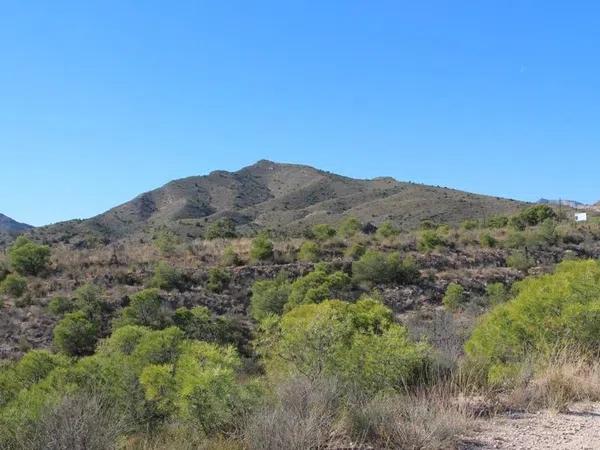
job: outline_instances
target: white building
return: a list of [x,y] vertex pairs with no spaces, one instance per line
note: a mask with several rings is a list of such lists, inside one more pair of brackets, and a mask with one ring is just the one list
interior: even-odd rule
[[587,220],[587,213],[583,212],[584,213],[575,213],[575,221],[578,222],[586,222]]

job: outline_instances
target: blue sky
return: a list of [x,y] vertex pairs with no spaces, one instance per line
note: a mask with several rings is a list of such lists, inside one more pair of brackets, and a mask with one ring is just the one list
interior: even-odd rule
[[260,159],[302,163],[359,178],[387,175],[402,179],[527,200],[563,197],[588,202],[600,200],[598,169],[600,165],[600,2],[592,1],[282,1],[26,1],[2,0],[0,6],[0,212],[34,225],[92,216],[175,178],[206,173],[216,169],[234,170]]

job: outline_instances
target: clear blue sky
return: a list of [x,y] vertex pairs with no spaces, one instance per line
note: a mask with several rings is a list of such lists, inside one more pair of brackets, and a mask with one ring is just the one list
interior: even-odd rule
[[234,170],[260,159],[302,163],[360,178],[388,175],[402,179],[527,200],[563,197],[589,202],[600,200],[600,3],[596,1],[398,1],[131,1],[6,1],[0,3],[0,212],[34,225],[91,216],[175,178],[206,173],[215,169]]

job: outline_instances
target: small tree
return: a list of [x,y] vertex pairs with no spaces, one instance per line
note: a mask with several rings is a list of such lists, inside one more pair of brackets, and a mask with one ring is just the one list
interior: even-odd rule
[[264,261],[273,258],[273,244],[265,233],[261,233],[253,240],[250,251],[250,255],[253,261]]
[[336,230],[331,226],[327,224],[317,224],[312,227],[312,236],[319,241],[324,241],[331,238],[336,235]]
[[363,226],[361,222],[356,218],[352,216],[347,216],[341,223],[338,229],[338,234],[343,237],[350,238],[361,231]]
[[320,258],[320,247],[316,242],[312,241],[304,241],[300,247],[298,255],[298,259],[302,261],[309,262],[317,262]]
[[82,356],[92,354],[94,350],[98,337],[98,325],[94,322],[89,320],[86,314],[80,310],[66,315],[56,326],[53,331],[54,339],[54,343],[59,350],[70,356]]
[[50,258],[50,248],[45,245],[40,245],[35,243],[23,236],[19,236],[10,248],[8,252],[8,259],[11,266],[15,271],[22,275],[37,275],[48,266]]
[[243,264],[243,262],[239,256],[231,245],[230,245],[225,248],[220,260],[220,264],[223,266],[238,266]]
[[15,274],[9,274],[0,284],[0,293],[11,296],[15,298],[20,298],[25,292],[27,288],[27,280],[23,277],[19,275]]
[[230,282],[231,278],[231,275],[229,271],[216,267],[214,267],[210,269],[209,268],[207,287],[210,291],[217,293],[221,293],[227,286]]
[[223,218],[211,223],[206,232],[206,239],[210,239],[225,238],[225,239],[238,237],[235,228],[235,224],[232,220],[227,218]]
[[379,228],[377,230],[377,236],[384,239],[393,237],[399,234],[399,230],[393,225],[391,221],[384,221],[384,222],[380,224]]
[[444,296],[442,302],[445,307],[451,311],[457,311],[467,300],[464,288],[459,284],[454,282],[449,284],[447,288]]
[[163,261],[159,261],[156,266],[153,277],[150,281],[149,286],[155,288],[167,290],[180,289],[183,287],[183,275],[180,271]]
[[126,325],[138,325],[145,326],[156,329],[160,329],[165,327],[170,323],[170,319],[168,311],[164,305],[158,290],[154,288],[142,290],[131,297],[130,305],[125,308],[121,311],[121,316],[114,321],[114,329]]
[[250,311],[252,316],[255,320],[259,321],[272,314],[277,315],[282,314],[285,305],[288,300],[291,290],[291,286],[285,273],[279,273],[277,277],[273,280],[260,280],[255,282],[251,289],[251,298]]

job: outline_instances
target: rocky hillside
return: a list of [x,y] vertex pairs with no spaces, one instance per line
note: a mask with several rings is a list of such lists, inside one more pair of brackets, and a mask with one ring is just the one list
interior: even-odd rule
[[470,218],[480,219],[498,214],[509,214],[523,206],[521,202],[463,192],[451,189],[397,181],[392,178],[379,178],[368,180],[354,179],[326,172],[304,165],[282,164],[263,160],[236,172],[216,171],[204,176],[196,176],[173,181],[157,189],[140,195],[132,200],[91,219],[61,223],[40,229],[36,232],[49,240],[66,240],[83,235],[95,235],[104,239],[113,240],[149,231],[161,225],[166,225],[178,232],[181,236],[194,238],[202,235],[208,224],[222,217],[232,218],[241,232],[264,228],[285,233],[299,233],[307,227],[316,223],[336,223],[346,215],[352,215],[364,222],[379,223],[387,219],[404,229],[416,228],[424,219],[440,223],[457,223]]

